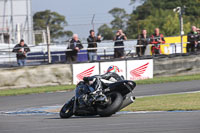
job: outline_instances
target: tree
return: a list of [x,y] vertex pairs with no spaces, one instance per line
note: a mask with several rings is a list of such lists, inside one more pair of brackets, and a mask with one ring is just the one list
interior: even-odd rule
[[129,16],[124,9],[120,8],[114,8],[108,12],[113,16],[114,20],[110,22],[112,23],[110,23],[111,25],[111,29],[107,24],[103,24],[103,25],[99,27],[98,32],[100,34],[104,37],[104,40],[112,40],[114,36],[114,32],[120,29],[125,30],[127,25],[127,23],[126,23],[129,17]]
[[111,22],[112,28],[113,29],[117,30],[120,29],[124,30],[126,27],[126,23],[129,17],[129,16],[124,9],[120,8],[114,8],[108,12],[114,17],[114,20]]
[[106,24],[104,24],[98,28],[98,34],[102,35],[103,39],[106,40],[112,40],[114,35],[112,29],[113,28],[111,28]]
[[[51,40],[54,41],[56,40],[54,39],[58,39],[62,37],[67,37],[72,36],[73,33],[70,31],[65,31],[65,26],[67,26],[67,21],[65,20],[65,16],[59,14],[55,12],[53,12],[49,10],[44,10],[46,11],[36,12],[33,17],[33,22],[34,30],[46,30],[46,25],[48,20],[49,22],[50,32],[51,36]],[[37,43],[37,39],[36,37],[36,41]]]
[[[186,6],[184,18],[184,29],[185,33],[189,32],[190,30],[191,25],[193,25],[200,26],[199,22],[200,20],[200,9],[199,11],[200,1],[198,0],[189,1],[187,0],[140,0],[141,2],[145,2],[140,6],[139,6],[130,14],[130,18],[127,23],[127,27],[126,31],[129,38],[136,38],[138,33],[138,31],[142,30],[143,28],[147,29],[152,35],[154,28],[158,27],[165,36],[179,35],[180,34],[179,27],[180,27],[178,15],[174,11],[173,13],[173,9],[179,6],[181,7]],[[131,0],[131,4],[132,4],[137,0]]]
[[[133,39],[137,38],[137,36],[141,31],[142,29],[146,29],[150,35],[153,34],[155,28],[160,28],[160,32],[164,34],[165,36],[169,36],[180,35],[180,29],[179,16],[177,13],[173,12],[173,9],[179,6],[182,7],[186,6],[185,13],[183,17],[184,23],[184,30],[186,34],[191,30],[191,26],[194,25],[198,27],[200,27],[200,9],[199,11],[200,4],[200,0],[139,0],[139,1],[143,4],[141,5],[136,8],[134,8],[133,12],[131,14],[127,14],[124,9],[120,8],[114,8],[108,12],[113,16],[114,20],[109,24],[111,24],[111,28],[110,28],[105,25],[100,28],[101,32],[105,32],[103,30],[115,31],[119,29],[123,29],[125,32],[128,38]],[[138,3],[138,0],[131,0],[131,5],[133,5],[137,1]]]

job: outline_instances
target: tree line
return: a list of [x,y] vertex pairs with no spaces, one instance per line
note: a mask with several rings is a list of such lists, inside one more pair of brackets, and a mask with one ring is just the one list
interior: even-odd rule
[[[179,16],[177,13],[173,12],[173,9],[179,6],[180,7],[185,7],[184,12],[183,18],[184,22],[184,30],[186,35],[190,30],[192,25],[196,25],[198,28],[200,25],[200,8],[199,10],[200,5],[200,1],[198,0],[140,0],[144,2],[143,4],[139,6],[129,14],[126,13],[125,9],[119,8],[114,8],[109,11],[109,12],[113,17],[114,18],[110,23],[110,25],[104,24],[103,25],[99,27],[98,31],[104,38],[105,39],[112,39],[116,30],[119,29],[123,29],[129,39],[135,39],[142,29],[146,29],[148,32],[148,34],[153,33],[155,28],[160,28],[160,30],[165,36],[169,36],[180,35],[180,31]],[[135,2],[135,0],[131,0],[131,5],[134,6]]]
[[[172,10],[178,6],[182,7],[185,6],[183,18],[184,22],[184,30],[186,35],[190,30],[192,25],[200,27],[200,0],[139,0],[144,3],[135,9],[130,14],[126,13],[125,9],[119,8],[115,8],[111,9],[108,13],[112,15],[114,19],[109,24],[105,24],[101,25],[98,29],[98,34],[101,34],[105,40],[111,40],[115,34],[117,30],[122,29],[126,34],[129,39],[136,39],[138,34],[140,33],[142,29],[146,29],[148,32],[148,34],[152,34],[157,26],[160,30],[160,32],[166,36],[170,36],[179,35],[180,33],[179,15]],[[52,40],[58,39],[62,37],[71,37],[74,32],[65,30],[65,26],[67,26],[67,21],[65,20],[65,16],[59,14],[55,12],[52,12],[49,10],[39,12],[35,13],[33,17],[34,26],[34,30],[46,30],[46,22],[49,20],[50,31]],[[36,36],[36,42],[41,42],[41,36]],[[130,0],[131,6],[135,7],[134,6],[136,0]]]

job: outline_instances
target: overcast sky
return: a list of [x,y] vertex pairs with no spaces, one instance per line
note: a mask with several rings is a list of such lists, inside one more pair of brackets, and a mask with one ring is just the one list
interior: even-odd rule
[[47,9],[58,12],[58,13],[63,15],[65,16],[69,26],[67,26],[67,30],[71,30],[75,33],[80,34],[78,35],[82,38],[86,38],[87,37],[89,33],[88,32],[92,27],[91,22],[93,14],[95,14],[95,20],[94,18],[96,32],[97,32],[97,28],[104,23],[109,23],[113,19],[111,15],[108,14],[108,11],[115,7],[123,8],[128,12],[126,13],[131,13],[133,9],[133,5],[129,5],[131,0],[32,0],[32,9],[33,13],[37,12],[38,11],[43,11]]

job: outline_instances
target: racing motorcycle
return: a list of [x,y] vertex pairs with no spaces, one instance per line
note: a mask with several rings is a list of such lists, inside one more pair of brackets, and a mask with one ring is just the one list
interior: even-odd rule
[[63,118],[68,118],[74,115],[77,116],[87,116],[98,115],[102,117],[108,117],[114,114],[125,107],[134,102],[135,98],[133,94],[133,91],[136,86],[136,82],[129,80],[123,80],[115,82],[111,82],[103,79],[98,79],[102,81],[101,82],[102,89],[100,90],[91,91],[92,87],[89,85],[84,81],[79,82],[76,87],[75,90],[75,96],[74,96],[67,102],[63,106],[60,111],[60,117]]

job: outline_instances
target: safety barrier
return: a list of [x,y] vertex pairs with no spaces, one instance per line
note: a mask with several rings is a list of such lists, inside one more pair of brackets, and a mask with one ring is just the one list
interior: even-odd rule
[[105,73],[109,66],[112,65],[118,66],[119,70],[119,74],[124,76],[127,79],[134,80],[145,79],[155,77],[172,76],[183,75],[200,74],[200,57],[197,53],[193,55],[181,55],[159,56],[161,57],[156,56],[152,59],[148,59],[147,57],[114,61],[111,60],[107,61],[103,61],[91,63],[86,63],[64,64],[57,64],[34,66],[5,68],[0,68],[0,78],[1,76],[0,85],[0,89],[9,88],[34,87],[39,86],[56,85],[75,84],[79,81],[82,80],[83,76],[91,76],[97,74],[101,74]]
[[0,69],[0,78],[1,76],[0,85],[0,89],[11,88],[11,89],[18,88],[36,87],[43,86],[59,85],[63,85],[72,84],[72,72],[71,65],[67,64],[57,64],[55,65],[48,65],[32,66],[20,68],[19,67],[9,68],[4,68]]

